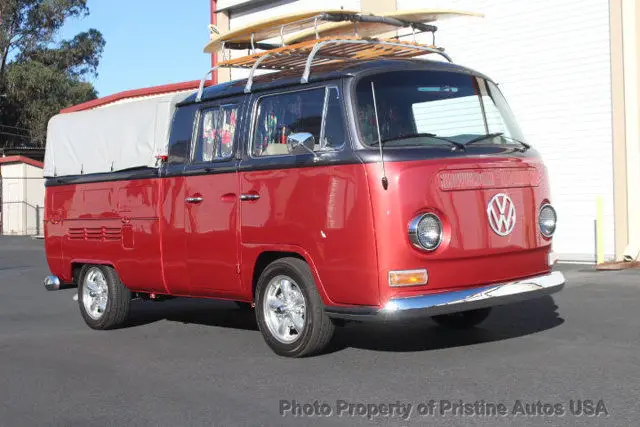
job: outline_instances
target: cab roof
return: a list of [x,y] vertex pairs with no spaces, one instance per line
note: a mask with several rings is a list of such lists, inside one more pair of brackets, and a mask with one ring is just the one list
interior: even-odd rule
[[[420,59],[405,59],[384,60],[364,61],[335,64],[313,67],[311,72],[310,83],[322,81],[335,80],[347,77],[356,77],[363,75],[389,71],[408,70],[445,71],[472,74],[488,79],[489,78],[471,69],[458,65],[446,62]],[[300,86],[302,70],[288,71],[283,71],[255,76],[252,87],[252,93],[285,87]],[[205,88],[201,102],[234,96],[243,95],[248,79],[243,79],[223,83]],[[182,105],[196,102],[196,93],[185,99],[181,104]]]

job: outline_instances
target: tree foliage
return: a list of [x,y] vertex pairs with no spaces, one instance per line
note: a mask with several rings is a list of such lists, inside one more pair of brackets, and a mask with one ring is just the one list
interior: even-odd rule
[[63,108],[93,99],[97,96],[95,89],[86,79],[97,76],[97,69],[105,42],[100,32],[94,29],[83,32],[68,40],[59,41],[55,38],[68,18],[88,16],[87,0],[0,0],[0,127],[0,143],[15,145],[26,143],[44,145],[47,123],[50,117]]

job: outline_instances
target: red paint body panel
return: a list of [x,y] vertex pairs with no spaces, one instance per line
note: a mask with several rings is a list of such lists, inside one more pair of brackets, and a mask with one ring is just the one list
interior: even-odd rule
[[225,173],[227,174],[204,175],[186,177],[186,197],[194,197],[203,198],[199,203],[183,203],[187,252],[185,258],[190,287],[190,293],[203,296],[215,296],[223,294],[229,297],[244,297],[240,284],[238,266],[239,262],[238,253],[239,238],[238,231],[238,180],[237,173]]
[[241,205],[241,254],[243,266],[244,288],[250,290],[254,262],[265,248],[301,248],[297,252],[304,256],[311,264],[325,302],[332,304],[379,304],[376,245],[365,166],[358,165],[328,166],[245,172],[240,174],[241,193],[255,193],[261,197],[255,201],[244,201]]
[[[550,241],[542,237],[538,229],[537,220],[538,209],[549,197],[545,168],[538,160],[475,158],[459,158],[390,163],[386,165],[387,176],[391,177],[388,190],[384,191],[380,183],[382,175],[380,165],[367,164],[374,210],[374,222],[378,240],[380,288],[383,302],[394,296],[406,296],[473,286],[531,276],[550,271],[547,255],[550,249]],[[521,170],[532,169],[539,172],[532,185],[507,188],[490,185],[478,190],[474,182],[460,186],[455,191],[442,191],[440,171],[488,171],[506,168]],[[443,243],[432,253],[412,247],[408,237],[408,224],[416,215],[432,211],[442,219],[445,232]],[[493,232],[488,223],[487,206],[491,198],[498,193],[506,193],[516,205],[517,221],[512,233],[504,237]],[[389,270],[427,268],[429,275],[429,285],[403,288],[391,288],[386,284]]]
[[[367,122],[367,115],[355,117],[350,98],[357,97],[357,74],[338,77],[327,74],[339,92],[346,124],[329,120],[331,104],[326,101],[322,114],[300,120],[300,125],[322,123],[317,141],[322,142],[323,133],[333,134],[331,125],[344,133],[343,149],[309,153],[251,158],[253,127],[270,126],[272,114],[264,124],[257,119],[261,94],[243,95],[239,82],[210,91],[203,101],[182,103],[176,110],[169,138],[169,150],[158,170],[128,170],[91,176],[59,177],[46,188],[45,231],[47,259],[52,273],[65,282],[73,282],[74,268],[84,263],[113,265],[126,287],[137,292],[252,301],[258,260],[272,252],[294,254],[307,260],[326,306],[383,306],[390,298],[437,293],[535,276],[549,272],[550,239],[542,237],[538,223],[539,208],[550,201],[546,170],[534,150],[526,151],[520,146],[479,144],[451,151],[441,146],[385,146],[387,188],[382,187],[383,166],[377,162],[378,150],[364,150],[365,139],[358,141],[357,120]],[[233,156],[208,163],[198,163],[195,149],[204,135],[196,132],[203,109],[217,108],[226,101],[238,106]],[[430,211],[441,218],[445,237],[437,249],[430,252],[412,246],[408,231],[410,220]],[[491,230],[487,209],[490,200],[502,192],[516,205],[516,227],[504,237]],[[69,112],[91,109],[127,98],[153,95],[197,88],[200,81],[196,81],[120,93],[63,110]],[[428,269],[428,284],[419,286],[389,287],[389,271]],[[216,4],[212,1],[212,23]],[[423,67],[439,69],[434,63]],[[431,87],[417,87],[420,92]]]
[[160,234],[159,238],[161,249],[164,282],[169,294],[178,295],[189,295],[190,289],[186,262],[187,252],[187,243],[184,199],[186,195],[185,185],[186,177],[175,177],[168,179],[161,179],[161,201]]
[[[166,292],[161,274],[158,203],[158,190],[161,180],[155,179],[94,183],[47,188],[45,216],[46,246],[51,271],[65,281],[72,281],[72,264],[93,261],[102,261],[115,267],[124,283],[133,290],[149,292]],[[133,247],[128,249],[123,244],[122,234],[123,226],[130,229],[127,238],[133,241]]]
[[[537,211],[549,196],[545,168],[539,160],[509,158],[495,159],[460,158],[386,163],[389,189],[382,189],[380,164],[362,164],[267,170],[47,187],[46,246],[50,270],[64,281],[72,281],[72,264],[80,262],[106,263],[114,266],[127,286],[135,291],[189,296],[252,300],[254,267],[261,252],[295,252],[305,258],[311,267],[325,303],[333,305],[383,305],[390,297],[415,295],[486,284],[541,274],[549,271],[547,258],[551,243],[538,232]],[[445,240],[436,251],[428,252],[414,248],[408,239],[407,228],[411,219],[422,212],[436,212],[444,222]],[[477,182],[444,184],[442,170],[448,173],[486,171],[534,171],[531,182],[478,188]],[[509,194],[516,206],[518,218],[514,231],[507,237],[498,236],[489,227],[486,210],[489,199],[500,191]],[[391,289],[387,283],[389,270],[428,268],[429,285]],[[239,194],[258,194],[260,199],[252,201],[239,201]],[[202,203],[185,203],[186,197],[202,197]]]

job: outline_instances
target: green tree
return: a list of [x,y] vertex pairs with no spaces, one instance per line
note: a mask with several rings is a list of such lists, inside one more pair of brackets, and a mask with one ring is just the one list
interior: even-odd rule
[[68,40],[57,41],[56,36],[68,18],[87,16],[89,11],[85,0],[0,0],[0,145],[26,143],[44,145],[48,120],[61,109],[69,106],[96,98],[97,94],[92,84],[86,82],[88,78],[97,76],[97,69],[105,42],[100,32],[94,29],[83,32]]

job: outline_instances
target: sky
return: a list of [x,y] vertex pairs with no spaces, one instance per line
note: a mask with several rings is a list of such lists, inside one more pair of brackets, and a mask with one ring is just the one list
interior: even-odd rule
[[91,80],[101,97],[126,90],[199,79],[210,69],[210,56],[203,53],[202,49],[208,40],[209,8],[209,0],[88,0],[90,15],[84,18],[68,20],[60,34],[60,38],[69,39],[79,32],[92,28],[101,31],[106,41],[106,45],[98,70],[98,77]]

